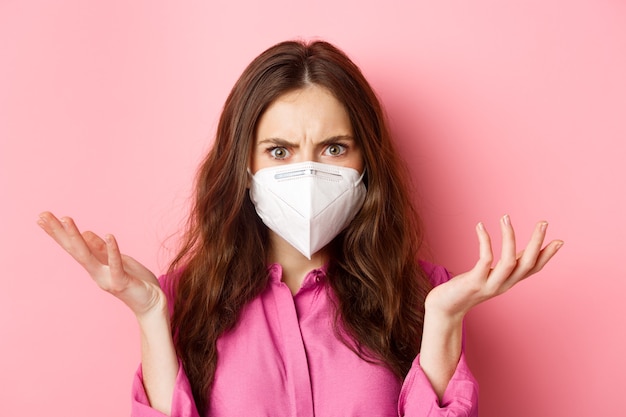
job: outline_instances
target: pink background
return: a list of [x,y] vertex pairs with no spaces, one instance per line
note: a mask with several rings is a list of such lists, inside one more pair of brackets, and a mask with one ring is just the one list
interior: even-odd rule
[[320,37],[338,44],[359,64],[385,103],[402,151],[412,169],[434,259],[457,273],[470,267],[478,254],[473,225],[481,220],[495,233],[499,216],[509,212],[523,241],[537,219],[550,220],[549,236],[567,242],[555,260],[539,275],[504,296],[476,308],[468,319],[468,356],[481,385],[481,416],[575,416],[626,415],[618,406],[625,387],[626,247],[626,3],[617,0],[447,1],[376,2],[326,0],[302,3],[295,1],[200,2],[3,0],[0,4],[0,192],[2,286],[0,290],[0,414],[10,416],[116,416],[129,414],[129,386],[140,357],[135,320],[123,305],[97,289],[83,271],[35,225],[38,212],[45,210],[74,217],[79,225],[100,233],[115,232],[123,249],[158,272],[165,269],[187,204],[192,176],[212,137],[224,98],[246,64],[263,49],[283,39]]

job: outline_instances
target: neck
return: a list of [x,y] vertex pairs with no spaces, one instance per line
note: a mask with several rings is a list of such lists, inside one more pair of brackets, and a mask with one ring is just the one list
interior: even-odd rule
[[327,257],[323,249],[312,255],[310,260],[301,253],[282,238],[270,230],[270,263],[277,263],[281,265],[282,269],[282,280],[290,289],[292,294],[296,294],[300,288],[305,277],[308,272],[314,269],[322,267],[327,261]]

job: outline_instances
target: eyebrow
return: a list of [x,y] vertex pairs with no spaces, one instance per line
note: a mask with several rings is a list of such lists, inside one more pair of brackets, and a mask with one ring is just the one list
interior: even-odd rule
[[[291,142],[285,139],[276,137],[269,137],[257,142],[257,145],[270,144],[274,144],[280,146],[287,146],[296,147],[298,146],[296,142]],[[355,141],[354,137],[347,135],[336,135],[323,140],[318,145],[326,145],[333,144],[339,141]]]

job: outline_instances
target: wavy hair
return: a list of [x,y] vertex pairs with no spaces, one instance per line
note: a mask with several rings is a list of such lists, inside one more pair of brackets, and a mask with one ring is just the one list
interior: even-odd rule
[[234,86],[225,103],[212,148],[201,165],[196,178],[195,197],[179,253],[170,265],[170,275],[178,271],[174,288],[174,307],[172,326],[177,353],[190,380],[197,407],[202,414],[206,411],[217,362],[217,340],[222,333],[233,328],[243,307],[266,287],[268,280],[267,265],[268,231],[257,215],[248,194],[247,169],[259,119],[268,106],[281,95],[311,85],[325,87],[344,105],[350,118],[355,138],[362,151],[365,166],[367,194],[361,210],[347,228],[331,242],[328,279],[336,305],[337,336],[364,360],[384,364],[400,378],[405,376],[420,348],[424,314],[424,300],[432,285],[416,261],[422,235],[419,221],[410,201],[408,173],[393,146],[383,110],[374,92],[356,65],[341,51],[327,42],[317,41],[311,43],[288,41],[269,48],[250,63]]

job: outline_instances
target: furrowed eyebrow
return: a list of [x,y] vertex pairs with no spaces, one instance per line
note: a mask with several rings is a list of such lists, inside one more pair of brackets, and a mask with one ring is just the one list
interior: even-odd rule
[[321,145],[328,145],[336,143],[340,141],[354,141],[353,137],[349,135],[338,135],[326,139],[320,142]]
[[261,145],[270,144],[279,146],[290,147],[296,147],[298,143],[292,143],[287,140],[279,138],[265,138],[257,143],[257,145]]
[[[270,144],[278,146],[291,147],[297,147],[300,145],[296,142],[291,142],[285,139],[273,137],[269,138],[266,138],[258,142],[257,145],[261,145]],[[337,135],[325,139],[318,144],[321,145],[327,145],[336,143],[339,141],[354,141],[353,137],[349,135]]]

